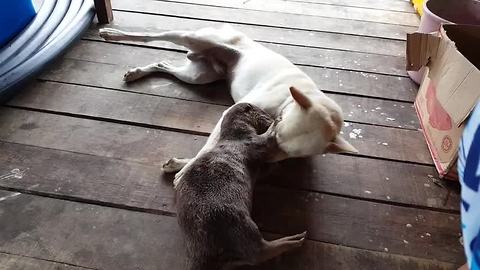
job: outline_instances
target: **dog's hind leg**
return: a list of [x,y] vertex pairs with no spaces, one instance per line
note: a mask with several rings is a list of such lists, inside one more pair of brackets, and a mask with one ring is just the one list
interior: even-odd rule
[[190,52],[187,55],[187,64],[180,66],[174,66],[167,62],[161,62],[142,67],[138,67],[130,70],[125,74],[124,80],[128,82],[136,80],[149,74],[155,72],[162,72],[170,74],[187,83],[194,84],[205,84],[225,78],[225,73],[227,68],[236,63],[239,58],[239,51],[232,47],[234,43],[241,38],[241,34],[228,27],[217,28],[205,28],[195,31],[169,31],[161,33],[151,33],[129,32],[108,28],[100,29],[99,33],[101,37],[107,40],[120,40],[145,42],[154,41],[167,41],[188,48]]
[[195,32],[191,31],[168,31],[160,33],[138,32],[131,32],[110,28],[103,28],[99,30],[99,35],[104,39],[110,41],[133,41],[140,42],[163,41],[167,41],[189,48],[185,46],[190,44],[189,37],[193,36]]
[[193,61],[187,60],[187,63],[181,66],[175,66],[166,61],[152,64],[142,67],[137,67],[129,70],[124,76],[124,80],[127,82],[135,81],[152,73],[159,72],[167,73],[174,76],[184,82],[191,84],[207,84],[224,78],[225,77],[223,69],[219,68],[215,69],[214,67],[204,60]]
[[240,33],[227,26],[220,28],[203,28],[196,31],[184,31],[180,30],[176,31],[168,31],[160,33],[136,32],[131,32],[123,31],[111,28],[104,28],[99,30],[99,35],[106,40],[115,41],[121,41],[119,40],[128,41],[146,42],[157,41],[167,41],[185,47],[194,52],[200,52],[215,47],[225,47],[231,49],[230,46],[231,45],[241,38]]

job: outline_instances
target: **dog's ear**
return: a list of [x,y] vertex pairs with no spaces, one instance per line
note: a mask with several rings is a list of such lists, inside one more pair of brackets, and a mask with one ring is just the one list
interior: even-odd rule
[[342,137],[338,135],[337,136],[333,142],[330,142],[326,149],[325,153],[358,153],[358,150],[354,147]]
[[292,86],[291,88],[290,86],[290,92],[293,98],[296,102],[298,104],[304,109],[306,109],[310,108],[312,104],[309,98],[296,88]]

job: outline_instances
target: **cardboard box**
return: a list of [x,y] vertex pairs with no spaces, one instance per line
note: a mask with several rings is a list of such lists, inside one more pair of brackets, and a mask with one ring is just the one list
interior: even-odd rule
[[440,177],[450,179],[458,179],[456,173],[456,164],[459,141],[461,137],[465,121],[474,107],[480,95],[480,26],[466,25],[443,25],[440,31],[432,34],[413,33],[407,35],[407,70],[418,70],[425,66],[425,72],[415,102],[415,107],[431,154]]

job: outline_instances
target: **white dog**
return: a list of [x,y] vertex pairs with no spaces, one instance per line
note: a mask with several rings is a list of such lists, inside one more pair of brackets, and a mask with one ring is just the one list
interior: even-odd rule
[[[284,57],[268,49],[227,25],[220,28],[204,28],[197,31],[171,31],[160,33],[134,33],[105,28],[100,30],[100,36],[107,40],[148,41],[167,41],[188,48],[186,63],[182,66],[173,66],[166,61],[132,69],[125,74],[124,81],[133,81],[154,72],[162,72],[170,74],[182,81],[192,84],[205,84],[220,80],[226,80],[230,83],[232,96],[235,102],[246,102],[258,106],[278,120],[275,129],[278,144],[283,152],[275,160],[293,157],[304,157],[322,153],[357,152],[355,148],[339,135],[343,122],[343,115],[340,107],[317,88],[314,82],[303,72]],[[189,159],[172,158],[163,167],[166,172],[181,171],[176,175],[174,183],[178,184],[182,174],[182,168],[189,164]],[[217,141],[222,116],[199,154],[210,149]]]

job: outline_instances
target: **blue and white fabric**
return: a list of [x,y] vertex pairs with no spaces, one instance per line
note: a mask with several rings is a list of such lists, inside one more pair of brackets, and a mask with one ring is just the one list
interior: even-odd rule
[[480,270],[480,103],[478,103],[469,120],[466,126],[459,146],[458,171],[462,189],[461,190],[461,214],[463,238],[464,247],[468,263],[470,270]]

